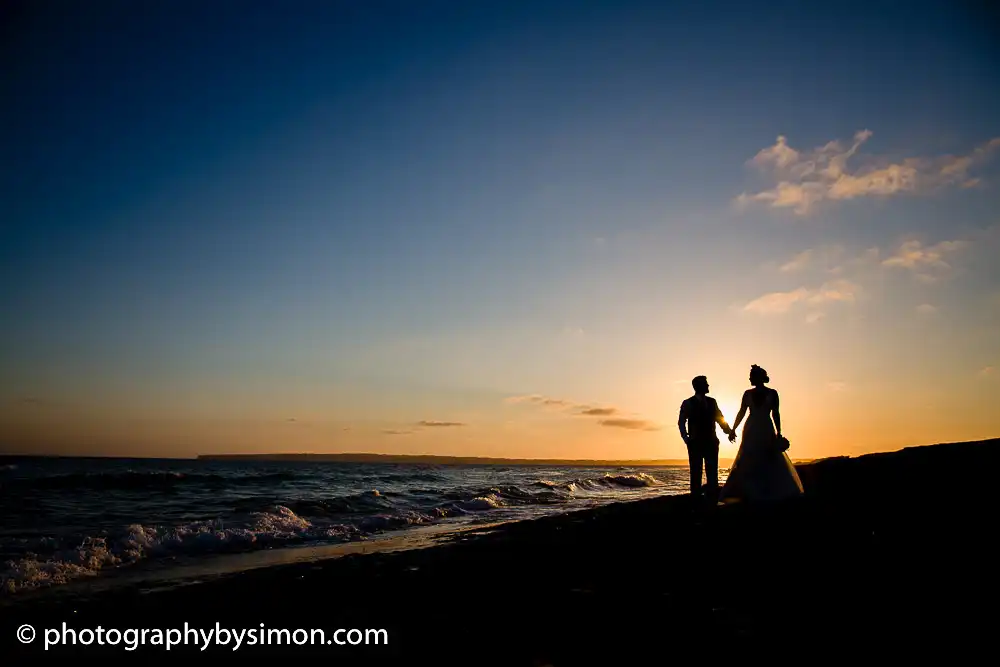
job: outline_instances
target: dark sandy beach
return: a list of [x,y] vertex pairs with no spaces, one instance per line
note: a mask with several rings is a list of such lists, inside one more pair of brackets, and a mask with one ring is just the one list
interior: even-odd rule
[[[261,628],[383,628],[389,645],[229,646],[140,646],[130,657],[124,647],[51,647],[49,653],[149,662],[208,657],[322,659],[327,664],[481,664],[536,665],[668,663],[683,660],[713,661],[733,652],[810,663],[836,658],[927,657],[942,649],[950,662],[975,656],[994,643],[998,586],[995,503],[990,482],[1000,460],[1000,440],[910,448],[892,453],[821,461],[798,466],[808,495],[799,501],[771,508],[726,507],[707,513],[693,512],[689,496],[652,499],[513,524],[448,545],[400,553],[350,556],[320,563],[268,568],[162,592],[121,590],[82,600],[38,601],[2,608],[2,647],[24,657],[43,657],[44,628],[166,628]],[[33,643],[21,646],[14,634],[22,624],[31,624],[39,635]]]

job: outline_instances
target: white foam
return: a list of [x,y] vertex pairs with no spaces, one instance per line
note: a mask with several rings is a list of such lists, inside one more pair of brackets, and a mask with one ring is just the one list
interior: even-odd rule
[[229,521],[227,526],[220,520],[201,521],[170,528],[130,525],[115,540],[104,537],[88,537],[76,548],[61,551],[48,558],[40,558],[31,553],[18,560],[8,562],[0,580],[0,588],[8,593],[55,584],[62,584],[74,579],[96,575],[102,570],[136,562],[153,556],[182,553],[208,553],[250,549],[260,546],[314,540],[349,537],[356,529],[338,524],[316,525],[283,506],[275,506],[271,512],[254,512],[242,521]]
[[649,474],[640,472],[632,474],[616,474],[618,475],[607,474],[603,479],[607,482],[621,486],[634,487],[649,487],[662,485],[661,482]]

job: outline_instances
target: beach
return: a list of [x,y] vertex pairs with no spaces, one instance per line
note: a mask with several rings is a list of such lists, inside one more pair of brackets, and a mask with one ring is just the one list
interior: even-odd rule
[[[996,620],[995,510],[989,482],[981,479],[1000,463],[1000,439],[909,448],[893,453],[829,459],[797,465],[807,495],[796,501],[766,508],[733,506],[699,512],[688,495],[656,497],[474,529],[427,548],[381,553],[357,553],[330,560],[261,568],[156,591],[140,586],[112,589],[99,594],[39,596],[1,606],[4,651],[26,658],[52,654],[123,659],[129,652],[126,640],[115,646],[44,646],[46,629],[152,629],[130,659],[161,661],[228,655],[322,659],[331,664],[486,664],[531,665],[667,663],[682,657],[709,661],[731,653],[813,662],[836,655],[897,658],[946,649],[949,660],[975,655],[990,643]],[[169,649],[152,643],[156,632],[187,627],[208,631],[324,630],[329,641],[336,629],[384,630],[381,643],[280,645],[246,641],[238,649],[229,633],[207,642],[190,634]],[[36,640],[22,645],[14,634],[25,624],[33,626]]]

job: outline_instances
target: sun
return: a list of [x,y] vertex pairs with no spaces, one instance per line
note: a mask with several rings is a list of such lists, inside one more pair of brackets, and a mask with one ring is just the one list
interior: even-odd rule
[[[734,423],[740,406],[740,401],[732,399],[726,396],[716,399],[724,418],[731,427]],[[735,448],[739,442],[730,443],[726,437],[720,435],[722,447]]]

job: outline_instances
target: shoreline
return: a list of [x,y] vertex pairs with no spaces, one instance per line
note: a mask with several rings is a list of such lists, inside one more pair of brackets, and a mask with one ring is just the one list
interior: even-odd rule
[[[849,650],[919,655],[933,648],[949,650],[949,657],[983,648],[993,635],[991,609],[1000,590],[993,554],[996,507],[989,486],[971,477],[1000,463],[1000,439],[936,445],[796,465],[808,493],[802,499],[770,508],[724,507],[707,513],[693,512],[689,495],[650,498],[504,524],[486,532],[422,548],[268,567],[219,577],[210,582],[156,591],[114,590],[84,599],[39,600],[1,608],[5,646],[23,655],[39,655],[41,645],[18,645],[11,636],[18,625],[133,628],[202,627],[258,628],[383,628],[390,638],[389,646],[246,646],[241,655],[318,656],[344,664],[407,664],[414,660],[440,664],[590,664],[606,654],[615,663],[637,661],[640,655],[711,655],[731,651],[814,656]],[[138,648],[144,660],[234,650],[230,646]],[[50,652],[99,656],[122,655],[122,647],[51,647]]]
[[[327,563],[350,556],[365,556],[436,547],[474,535],[490,532],[503,525],[531,519],[503,519],[495,521],[466,524],[436,524],[389,531],[362,539],[335,543],[304,544],[231,553],[220,553],[199,557],[174,557],[167,562],[143,561],[124,567],[102,570],[93,575],[0,596],[0,610],[14,610],[27,606],[60,604],[68,600],[84,600],[123,591],[144,593],[207,583],[255,571]],[[576,509],[565,513],[587,510]]]
[[608,496],[585,494],[549,502],[479,507],[461,514],[432,517],[402,526],[387,526],[362,534],[344,537],[322,537],[275,543],[247,544],[213,550],[200,549],[153,552],[124,563],[59,573],[59,579],[39,579],[28,585],[18,586],[15,576],[0,591],[0,608],[14,606],[39,598],[70,594],[83,597],[121,586],[141,586],[153,581],[162,586],[183,585],[187,579],[231,574],[288,563],[322,561],[352,554],[413,549],[449,541],[452,537],[481,532],[490,527],[547,516],[581,511],[609,503],[678,494],[677,486],[670,480],[634,485],[618,482],[617,491]]

